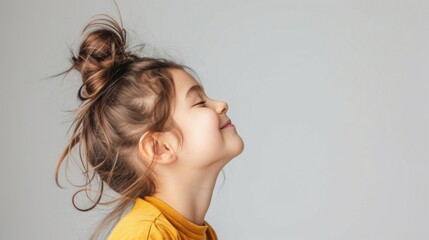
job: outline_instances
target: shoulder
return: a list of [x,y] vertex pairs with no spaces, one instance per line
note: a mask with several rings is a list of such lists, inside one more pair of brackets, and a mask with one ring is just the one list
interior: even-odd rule
[[143,199],[138,198],[135,204],[129,212],[118,222],[109,235],[108,240],[130,240],[163,239],[169,240],[180,239],[178,232],[173,226],[158,209]]

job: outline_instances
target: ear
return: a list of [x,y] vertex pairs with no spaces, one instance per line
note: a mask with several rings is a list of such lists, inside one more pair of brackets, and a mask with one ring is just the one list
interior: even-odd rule
[[139,148],[140,152],[143,156],[143,157],[149,161],[154,161],[158,164],[169,164],[174,162],[178,159],[174,148],[176,145],[174,139],[169,132],[159,132],[151,133],[147,132],[141,136],[139,143]]

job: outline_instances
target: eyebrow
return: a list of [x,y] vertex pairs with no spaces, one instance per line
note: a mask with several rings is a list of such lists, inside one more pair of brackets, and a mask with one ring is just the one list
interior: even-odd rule
[[188,98],[190,94],[194,93],[195,92],[203,92],[204,90],[202,86],[198,84],[196,84],[189,88],[186,94],[185,98]]

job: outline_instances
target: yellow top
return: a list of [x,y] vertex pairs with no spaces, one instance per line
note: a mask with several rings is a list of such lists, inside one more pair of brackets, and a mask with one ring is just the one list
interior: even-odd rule
[[108,238],[108,240],[145,240],[154,239],[177,240],[183,240],[187,239],[191,240],[217,240],[216,234],[212,227],[206,222],[201,226],[193,223],[181,215],[166,203],[159,199],[151,196],[147,196],[143,198],[137,198],[133,207],[118,223],[113,229]]

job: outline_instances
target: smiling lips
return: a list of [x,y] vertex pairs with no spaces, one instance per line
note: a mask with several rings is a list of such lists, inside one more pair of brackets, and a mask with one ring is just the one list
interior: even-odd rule
[[219,129],[222,129],[230,127],[234,127],[234,126],[231,122],[231,120],[229,120]]

